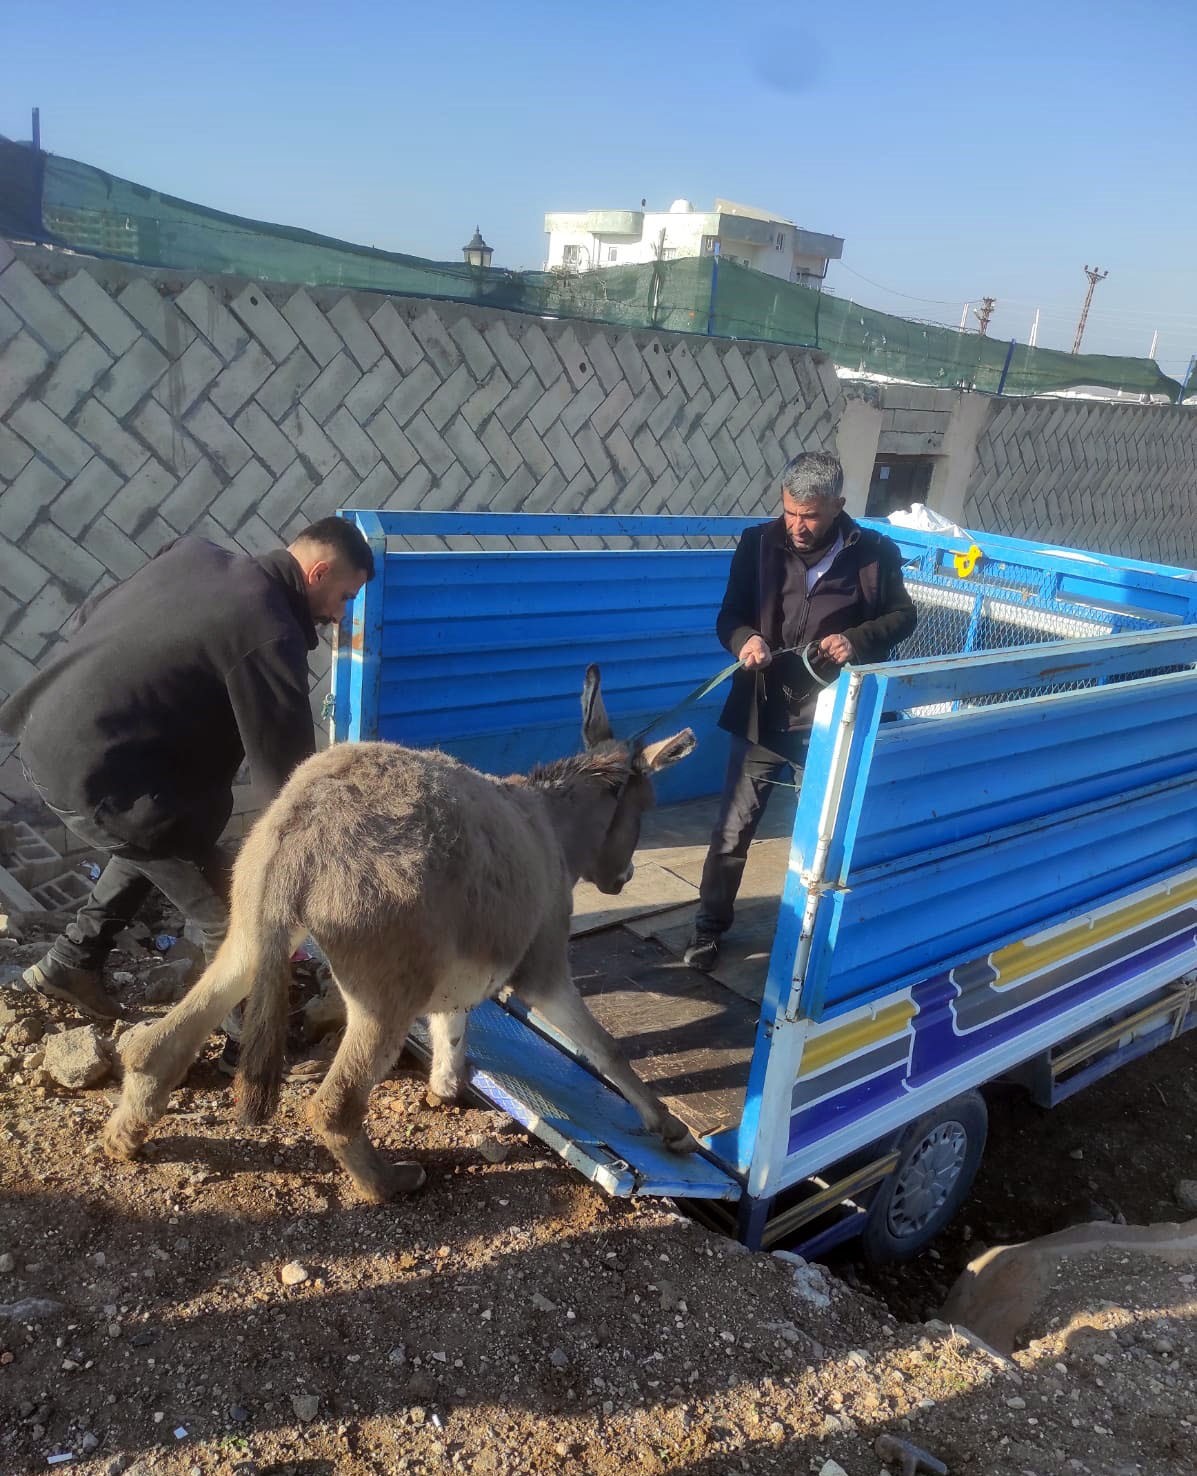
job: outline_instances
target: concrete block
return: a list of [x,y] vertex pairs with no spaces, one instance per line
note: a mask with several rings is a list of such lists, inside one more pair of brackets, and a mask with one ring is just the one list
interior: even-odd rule
[[257,557],[270,552],[280,547],[280,537],[262,518],[259,513],[251,513],[238,527],[235,541],[245,553],[252,557]]
[[50,358],[43,347],[28,333],[22,332],[8,342],[0,356],[0,415],[5,414],[27,391],[49,366]]
[[560,372],[557,379],[534,403],[528,413],[527,421],[539,434],[543,434],[554,422],[573,397],[574,391],[566,375]]
[[558,356],[574,390],[579,391],[596,375],[589,361],[589,357],[578,339],[574,326],[568,324],[555,335],[554,347]]
[[73,428],[89,445],[125,477],[131,476],[148,458],[149,453],[143,444],[125,430],[111,413],[94,398],[88,397],[74,419]]
[[57,636],[62,626],[74,612],[75,604],[51,578],[46,581],[38,592],[26,606],[21,616],[6,632],[5,642],[28,659],[36,663],[50,640]]
[[300,346],[293,351],[255,394],[255,399],[262,409],[277,422],[287,413],[320,372],[317,364],[304,347]]
[[513,383],[521,380],[531,367],[531,361],[516,338],[512,334],[506,322],[499,320],[485,324],[483,334],[488,348],[497,360],[508,380]]
[[421,509],[425,511],[447,511],[458,510],[463,506],[470,483],[470,478],[464,467],[455,463],[447,469],[444,475],[436,478],[421,500]]
[[485,379],[495,367],[497,359],[482,334],[469,318],[463,316],[453,323],[449,330],[451,336],[457,345],[474,380],[479,383]]
[[224,361],[203,339],[197,338],[169,368],[156,395],[174,416],[183,416],[224,368]]
[[400,383],[400,374],[389,357],[383,357],[350,389],[345,398],[344,406],[360,425],[365,423]]
[[56,578],[72,602],[72,608],[77,607],[96,587],[105,575],[105,567],[71,535],[49,522],[41,522],[30,532],[25,545],[27,552]]
[[[432,474],[426,466],[417,465],[395,486],[385,502],[385,506],[390,510],[420,510],[433,482]],[[379,466],[371,476],[372,481],[383,469]]]
[[0,643],[0,691],[6,696],[16,691],[35,676],[37,670],[34,664],[5,641]]
[[324,423],[324,432],[360,476],[366,476],[379,460],[380,452],[350,412],[343,406]]
[[206,452],[213,462],[230,476],[234,476],[251,457],[251,449],[235,429],[207,399],[201,399],[183,421],[189,433]]
[[68,479],[78,474],[92,457],[92,450],[79,436],[46,406],[37,400],[28,399],[11,412],[8,423],[11,429],[23,438],[61,474]]
[[347,295],[342,297],[328,310],[327,317],[340,336],[347,349],[362,372],[369,370],[383,355],[382,345],[359,311],[352,298]]
[[361,377],[361,370],[348,353],[341,351],[325,366],[317,377],[301,396],[300,403],[321,426],[342,403],[347,393]]
[[725,423],[725,428],[733,438],[737,438],[751,419],[759,412],[762,404],[762,398],[754,384],[753,390],[741,397],[731,411]]
[[292,443],[300,457],[310,464],[320,476],[327,476],[341,458],[337,450],[308,411],[301,406],[297,407],[280,420],[279,427],[282,432]]
[[0,477],[10,482],[15,479],[31,459],[34,453],[30,445],[14,432],[0,423]]
[[275,362],[280,365],[292,354],[299,344],[297,335],[260,286],[250,283],[231,304],[231,309]]
[[65,418],[71,413],[113,361],[111,357],[97,341],[85,332],[81,334],[59,360],[48,382],[41,391],[40,398],[59,416]]
[[20,319],[7,304],[0,302],[0,346],[6,344],[21,331],[22,324]]
[[249,342],[250,336],[243,324],[220,302],[212,291],[202,281],[194,280],[174,299],[176,308],[185,314],[226,364],[236,359]]
[[135,540],[149,558],[155,557],[169,544],[175,540],[176,532],[159,515],[153,514],[150,519],[135,535]]
[[602,383],[597,374],[591,373],[582,388],[573,395],[562,411],[559,421],[569,434],[574,434],[583,423],[596,411],[606,398]]
[[322,366],[330,362],[343,348],[342,340],[304,288],[299,288],[284,305],[282,311],[285,318],[318,365]]
[[471,477],[478,478],[491,464],[489,453],[462,417],[458,417],[445,430],[444,439]]
[[[224,484],[219,474],[209,461],[202,456],[160,505],[161,516],[179,533],[187,533],[221,492]],[[137,541],[143,548],[147,546],[138,532],[132,532]]]
[[120,357],[140,336],[141,328],[117,303],[111,293],[96,282],[87,270],[80,271],[57,288],[59,298],[68,305],[113,357]]
[[277,475],[290,465],[295,458],[295,449],[289,440],[278,429],[274,422],[254,400],[233,421],[234,428],[250,447],[255,455],[261,460]]
[[273,479],[268,469],[255,460],[251,460],[210,505],[209,513],[224,528],[234,533],[270,490]]
[[621,377],[590,417],[590,424],[600,437],[604,438],[633,402],[634,395],[626,380]]
[[415,466],[419,459],[418,454],[388,409],[383,408],[365,426],[366,432],[397,477],[402,478]]
[[711,394],[716,399],[730,387],[730,381],[722,363],[721,351],[714,340],[707,339],[697,351],[696,359]]
[[391,302],[384,302],[369,319],[369,324],[382,343],[394,363],[403,374],[410,374],[424,361],[424,351],[405,320]]
[[[392,506],[400,483],[394,472],[385,460],[380,460],[368,475],[359,482],[355,480],[354,486],[341,497],[338,505],[344,505],[347,501],[362,506],[374,508]],[[431,474],[418,463],[409,476],[421,473],[431,485]]]
[[274,361],[256,341],[251,340],[241,354],[226,366],[213,383],[208,393],[208,398],[221,414],[227,417],[234,417],[252,396],[266,381],[274,371]]
[[544,477],[555,463],[543,440],[526,418],[514,430],[512,439],[519,451],[523,461],[531,470],[538,481]]
[[517,474],[523,464],[522,456],[503,426],[496,417],[492,416],[481,429],[480,438],[487,451],[506,479]]
[[278,536],[288,520],[318,484],[297,456],[275,481],[259,503],[256,516]]
[[46,462],[40,459],[32,459],[9,485],[0,498],[0,537],[19,541],[31,526],[42,514],[65,485],[64,479]]
[[692,397],[705,387],[705,381],[690,346],[684,343],[673,346],[669,353],[670,365],[687,398]]
[[575,477],[585,466],[584,460],[573,439],[558,420],[544,433],[544,443],[554,460],[568,479]]
[[102,515],[93,524],[88,533],[88,546],[105,567],[122,580],[134,573],[145,561],[145,553],[134,543],[106,516]]
[[645,425],[632,440],[633,448],[646,469],[654,479],[663,475],[668,469],[668,460],[655,438]]
[[424,413],[436,430],[440,432],[476,389],[476,382],[465,363],[458,365],[436,391],[428,398],[423,407]]
[[634,394],[639,394],[650,382],[650,377],[644,363],[642,352],[631,333],[623,330],[615,335],[613,345],[613,352]]
[[149,520],[152,510],[157,509],[176,486],[176,474],[151,457],[126,482],[108,504],[105,515],[130,538],[135,538],[138,532]]
[[395,389],[386,401],[386,407],[398,425],[405,426],[442,384],[440,377],[429,362],[421,362],[411,372],[404,375]]
[[434,305],[428,305],[419,310],[410,322],[411,329],[442,381],[447,380],[461,362],[461,351],[449,334],[447,326]]
[[[645,425],[652,436],[659,439],[671,426],[675,424],[685,405],[685,394],[681,386],[675,382],[671,390],[648,415]],[[627,426],[621,421],[626,431]]]
[[61,493],[51,508],[51,516],[56,524],[72,538],[79,538],[85,529],[108,503],[121,485],[123,478],[98,456],[94,456]]
[[[300,508],[297,522],[302,526],[333,514],[340,508],[356,500],[355,494],[359,489],[359,480],[348,463],[341,463],[328,478],[319,483]],[[292,536],[298,528],[289,523],[283,531],[286,536]],[[381,463],[371,475],[376,477],[383,469]],[[364,493],[364,483],[360,486]]]
[[518,423],[524,420],[542,395],[543,388],[535,371],[530,369],[518,383],[514,384],[511,390],[495,410],[494,415],[506,431],[510,434]]
[[510,391],[511,383],[497,363],[490,373],[474,391],[462,406],[460,414],[472,430],[476,433]]
[[453,463],[453,456],[442,438],[421,410],[406,427],[406,434],[420,457],[439,479],[446,474]]
[[23,261],[15,260],[0,274],[0,297],[25,326],[52,354],[62,355],[83,331],[82,324],[52,290],[45,286]]
[[172,361],[177,360],[196,337],[196,330],[152,284],[147,278],[137,277],[117,295],[119,303],[141,326]]
[[162,464],[179,476],[184,475],[198,462],[201,453],[195,443],[159,402],[152,397],[142,404],[127,423],[139,438],[147,444]]
[[170,367],[169,361],[148,337],[142,336],[111,368],[99,381],[95,390],[96,397],[117,419],[124,419],[138,402],[156,385]]

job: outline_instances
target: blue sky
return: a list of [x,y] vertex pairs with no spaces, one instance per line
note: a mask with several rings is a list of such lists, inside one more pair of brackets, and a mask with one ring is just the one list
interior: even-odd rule
[[200,7],[136,0],[100,7],[91,0],[7,0],[0,57],[0,134],[28,138],[30,106],[40,105],[44,147],[203,204],[419,255],[455,258],[478,222],[504,266],[541,266],[545,210],[668,203],[680,195],[708,207],[716,195],[752,203],[845,238],[844,262],[830,273],[830,288],[874,307],[956,324],[965,299],[998,298],[992,332],[1025,340],[1036,306],[1043,308],[1039,343],[1070,349],[1088,264],[1104,267],[1084,345],[1092,351],[1145,354],[1157,327],[1164,369],[1180,374],[1197,348],[1197,71],[1197,0],[1010,0],[989,5],[858,0],[849,5],[695,3],[567,4],[528,0],[459,4],[212,0]]

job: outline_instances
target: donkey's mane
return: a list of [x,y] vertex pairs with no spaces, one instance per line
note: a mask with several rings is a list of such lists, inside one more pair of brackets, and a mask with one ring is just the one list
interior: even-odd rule
[[616,792],[629,778],[633,761],[632,754],[627,744],[611,741],[607,741],[588,751],[535,767],[528,776],[528,784],[537,787],[560,787],[581,779],[591,778]]

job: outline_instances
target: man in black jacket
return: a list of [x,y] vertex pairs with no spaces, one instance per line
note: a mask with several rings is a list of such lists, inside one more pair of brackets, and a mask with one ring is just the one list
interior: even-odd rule
[[14,987],[64,1000],[89,1017],[111,1018],[120,1012],[102,985],[102,967],[115,939],[155,886],[201,931],[205,957],[213,957],[227,929],[227,907],[210,880],[218,840],[232,811],[234,778],[247,758],[258,802],[267,804],[297,764],[316,750],[309,699],[307,657],[318,643],[317,626],[335,623],[375,569],[372,552],[361,532],[343,519],[327,518],[305,529],[289,546],[254,559],[195,537],[179,538],[133,575],[84,605],[45,668],[0,709],[0,729],[19,736],[22,767],[47,805],[77,837],[111,857],[86,903],[41,961],[29,968]]
[[805,647],[829,677],[848,662],[878,662],[915,629],[916,613],[902,580],[900,551],[894,541],[862,528],[844,513],[843,470],[835,456],[803,452],[787,463],[781,478],[782,514],[774,521],[745,530],[736,548],[716,629],[719,639],[741,663],[719,722],[732,736],[729,763],[717,820],[703,871],[695,931],[683,958],[693,967],[709,971],[717,962],[721,938],[730,926],[749,848],[773,789],[787,770],[800,779],[820,687],[800,655]]

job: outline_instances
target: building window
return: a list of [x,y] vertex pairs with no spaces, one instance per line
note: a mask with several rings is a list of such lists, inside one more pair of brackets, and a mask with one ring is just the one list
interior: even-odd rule
[[568,244],[563,247],[562,262],[564,267],[574,270],[580,270],[582,249],[579,244]]
[[677,258],[679,254],[678,248],[674,247],[663,247],[661,255],[663,260],[672,260]]
[[607,263],[615,263],[617,259],[617,248],[613,247],[608,247],[607,256]]
[[779,252],[784,251],[785,237],[784,233],[780,232],[776,234],[775,249]]
[[714,253],[717,238],[712,235],[703,235],[701,245],[701,255],[710,255]]

